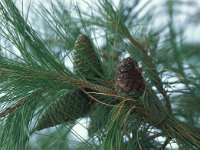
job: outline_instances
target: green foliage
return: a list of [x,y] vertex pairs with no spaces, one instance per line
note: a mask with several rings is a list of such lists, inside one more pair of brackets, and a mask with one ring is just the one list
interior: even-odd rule
[[[184,29],[177,29],[174,17],[176,17],[175,10],[176,3],[172,1],[164,4],[168,19],[167,23],[160,27],[153,26],[153,22],[156,15],[150,1],[146,3],[140,8],[138,0],[131,2],[127,0],[120,1],[118,6],[114,6],[111,0],[99,0],[94,4],[86,3],[91,12],[82,10],[79,6],[71,5],[66,7],[61,1],[52,2],[52,9],[46,8],[44,4],[40,4],[41,9],[35,8],[33,13],[37,13],[42,19],[44,34],[34,29],[24,14],[15,5],[11,0],[0,1],[0,38],[2,39],[0,53],[0,149],[5,150],[32,149],[36,150],[47,149],[100,149],[104,150],[139,149],[164,149],[174,142],[179,149],[200,149],[200,133],[199,112],[200,108],[199,63],[199,43],[193,43],[185,42],[183,36]],[[135,97],[121,95],[115,91],[117,65],[119,64],[126,54],[137,61],[142,70],[145,83],[145,90],[143,95]],[[89,133],[87,138],[81,137],[80,133],[73,128],[77,125],[82,126]],[[79,120],[87,120],[86,116],[90,120],[86,125]],[[68,65],[69,60],[74,64],[72,70]],[[33,8],[30,3],[28,13]],[[165,138],[163,143],[159,137]],[[47,127],[60,125],[52,128]],[[46,128],[40,131],[35,130]],[[81,38],[77,36],[81,33]]]

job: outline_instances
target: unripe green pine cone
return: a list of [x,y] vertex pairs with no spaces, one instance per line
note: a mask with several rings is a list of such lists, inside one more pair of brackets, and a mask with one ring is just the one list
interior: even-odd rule
[[102,72],[101,64],[97,54],[93,47],[92,43],[89,38],[85,35],[81,34],[82,35],[79,35],[75,43],[74,58],[74,62],[75,70],[80,72],[82,74],[88,76],[96,77],[97,75],[98,77],[97,72]]
[[90,109],[90,101],[81,90],[75,90],[77,91],[72,91],[67,94],[56,101],[46,109],[39,119],[36,129],[39,130],[57,125],[68,122],[69,121],[73,121],[78,118],[83,117],[87,114]]

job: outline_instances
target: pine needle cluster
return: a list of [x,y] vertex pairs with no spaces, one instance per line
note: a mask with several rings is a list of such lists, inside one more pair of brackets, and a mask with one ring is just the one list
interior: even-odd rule
[[[176,15],[175,9],[179,2],[167,1],[164,6],[168,19],[166,24],[158,28],[153,23],[156,14],[149,2],[140,6],[140,2],[136,0],[131,2],[127,0],[121,0],[116,7],[111,0],[99,0],[91,4],[86,2],[89,11],[84,11],[77,3],[65,6],[63,1],[51,2],[51,9],[46,8],[42,3],[39,10],[30,3],[26,14],[10,0],[0,1],[0,149],[7,150],[76,149],[99,150],[178,149],[200,149],[200,125],[199,121],[200,113],[200,91],[198,61],[200,55],[198,43],[188,43],[183,40],[183,33],[176,30],[174,19]],[[41,27],[43,24],[43,33],[33,26],[28,16],[30,12],[39,16]],[[87,134],[81,135],[81,131],[75,130],[76,126],[83,127]]]

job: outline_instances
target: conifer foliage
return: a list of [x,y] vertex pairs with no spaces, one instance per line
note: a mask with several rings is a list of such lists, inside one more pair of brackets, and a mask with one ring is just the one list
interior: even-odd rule
[[[176,6],[185,2],[166,1],[162,7],[162,13],[157,13],[150,1],[144,4],[139,1],[120,0],[118,5],[114,5],[114,1],[108,0],[100,0],[85,3],[89,9],[85,11],[80,7],[71,3],[64,5],[63,0],[52,1],[47,3],[51,8],[45,6],[42,1],[38,8],[29,3],[26,15],[23,7],[16,5],[12,0],[0,1],[0,150],[54,150],[61,149],[94,150],[98,149],[102,150],[183,149],[200,149],[200,125],[199,121],[200,113],[200,90],[199,79],[200,75],[199,64],[199,44],[185,41],[183,35],[185,27],[179,25],[180,31],[176,27]],[[154,19],[164,14],[163,9],[168,20],[160,26],[155,26]],[[40,31],[37,26],[29,17],[29,13],[37,16]],[[71,61],[72,67],[67,63]],[[85,134],[81,135],[83,130]]]

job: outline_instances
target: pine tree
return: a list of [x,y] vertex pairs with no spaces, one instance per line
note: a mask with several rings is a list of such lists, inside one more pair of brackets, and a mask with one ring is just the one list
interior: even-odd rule
[[[176,28],[176,6],[182,2],[166,1],[164,6],[168,18],[167,23],[157,28],[153,23],[157,14],[150,2],[141,5],[140,1],[121,0],[116,7],[113,1],[105,0],[99,0],[94,3],[85,3],[88,7],[87,11],[82,10],[79,6],[74,4],[67,6],[61,1],[51,2],[51,10],[40,3],[40,9],[29,4],[27,14],[11,0],[0,1],[0,45],[0,149],[5,150],[36,150],[79,149],[96,150],[94,149],[107,150],[171,149],[196,149],[200,149],[200,128],[199,117],[200,109],[199,100],[200,96],[199,71],[198,63],[200,54],[198,50],[200,46],[196,43],[184,41],[184,27]],[[39,25],[42,30],[42,34],[29,19],[29,12],[36,15],[40,21]],[[88,138],[81,137],[81,133],[74,129],[77,125],[86,129]],[[71,69],[68,61],[73,64]],[[172,144],[176,144],[176,148]]]

